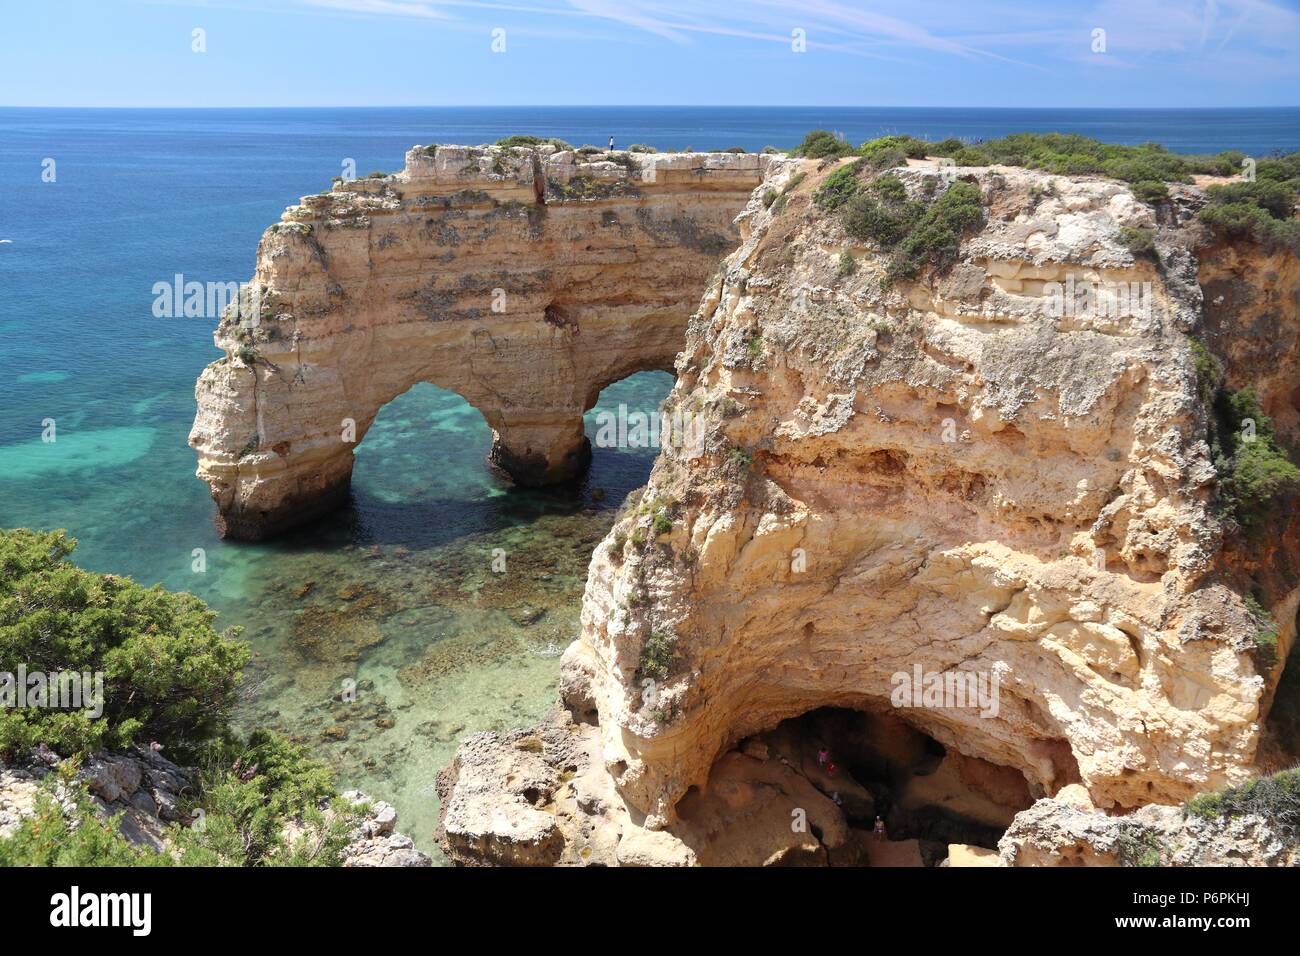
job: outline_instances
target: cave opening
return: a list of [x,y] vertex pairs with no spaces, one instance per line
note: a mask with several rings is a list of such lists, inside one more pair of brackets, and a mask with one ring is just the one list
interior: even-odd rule
[[[847,824],[848,834],[833,847],[825,839],[825,817],[809,829],[825,849],[821,856],[832,865],[903,866],[937,866],[948,857],[951,843],[993,850],[1016,814],[1034,802],[1029,785],[1019,769],[964,755],[911,725],[887,708],[871,711],[826,706],[783,721],[775,727],[742,741],[736,753],[756,761],[777,762],[804,779],[836,806]],[[701,812],[703,796],[682,801],[678,812],[688,819]],[[809,862],[818,853],[786,854],[780,862]],[[875,832],[878,818],[884,824],[884,834]]]

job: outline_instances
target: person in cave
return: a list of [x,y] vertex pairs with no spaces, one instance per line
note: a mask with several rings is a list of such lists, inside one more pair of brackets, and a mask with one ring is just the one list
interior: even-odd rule
[[877,815],[873,827],[873,831],[874,837],[877,842],[881,842],[885,840],[887,835],[885,822],[881,816]]

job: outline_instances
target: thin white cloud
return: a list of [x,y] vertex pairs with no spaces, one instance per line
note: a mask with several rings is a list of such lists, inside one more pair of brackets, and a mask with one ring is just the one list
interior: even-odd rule
[[379,15],[387,15],[442,20],[447,18],[447,14],[428,4],[406,0],[298,0],[306,6],[342,12]]

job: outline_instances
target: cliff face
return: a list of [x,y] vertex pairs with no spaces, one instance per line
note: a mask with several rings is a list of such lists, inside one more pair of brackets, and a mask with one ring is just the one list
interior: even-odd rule
[[[1254,640],[1261,626],[1244,601],[1251,579],[1280,624],[1280,655],[1293,640],[1297,580],[1292,526],[1247,547],[1216,515],[1207,425],[1189,333],[1227,336],[1228,384],[1255,383],[1282,436],[1296,435],[1296,262],[1260,263],[1258,251],[1221,249],[1198,259],[1210,239],[1193,221],[1201,194],[1180,187],[1160,220],[1122,184],[1001,168],[954,171],[980,188],[987,223],[962,243],[956,264],[940,274],[888,285],[882,258],[809,201],[832,168],[777,166],[738,219],[744,237],[692,317],[669,404],[699,415],[707,427],[702,457],[665,448],[644,491],[593,556],[583,606],[583,633],[565,654],[562,692],[587,758],[562,757],[539,743],[540,760],[581,769],[575,782],[548,790],[556,830],[580,834],[615,826],[640,845],[644,829],[664,830],[681,863],[697,859],[722,831],[701,835],[702,802],[755,806],[720,768],[744,755],[761,764],[773,758],[752,736],[821,707],[897,717],[973,767],[986,795],[995,771],[1011,767],[1029,787],[1013,808],[1078,784],[1091,805],[1117,812],[1239,782],[1250,774],[1271,679]],[[443,829],[491,845],[492,834],[457,811],[467,768],[455,767]],[[932,676],[993,692],[979,701],[897,693]],[[1129,251],[1123,229],[1154,229],[1159,259]],[[1088,307],[1070,294],[1084,284],[1135,298]],[[935,168],[898,171],[913,198],[933,189]],[[614,810],[592,796],[591,774],[607,778],[619,797]],[[474,801],[490,803],[493,787],[476,777]],[[775,835],[788,839],[789,806]],[[1243,310],[1259,330],[1243,335]],[[823,838],[823,853],[849,844]],[[510,743],[480,740],[480,752]]]
[[455,390],[481,411],[495,433],[491,459],[521,484],[545,484],[572,478],[585,467],[589,453],[581,421],[603,387],[639,370],[671,368],[700,290],[719,261],[738,241],[733,221],[770,161],[768,156],[720,154],[611,154],[594,158],[544,147],[415,147],[397,175],[337,183],[331,193],[306,197],[265,233],[259,246],[256,273],[239,308],[224,315],[214,340],[228,355],[204,370],[196,388],[198,411],[190,439],[219,511],[222,531],[236,537],[259,538],[335,507],[347,494],[355,449],[383,405],[420,381]]

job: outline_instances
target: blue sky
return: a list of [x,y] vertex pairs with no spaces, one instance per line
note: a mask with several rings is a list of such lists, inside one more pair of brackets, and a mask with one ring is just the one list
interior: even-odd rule
[[[6,0],[0,34],[0,106],[313,106],[673,104],[925,106],[1271,106],[1300,104],[1300,0],[741,0]],[[504,30],[504,52],[493,51],[493,30]],[[207,52],[193,52],[195,29],[202,30]]]

